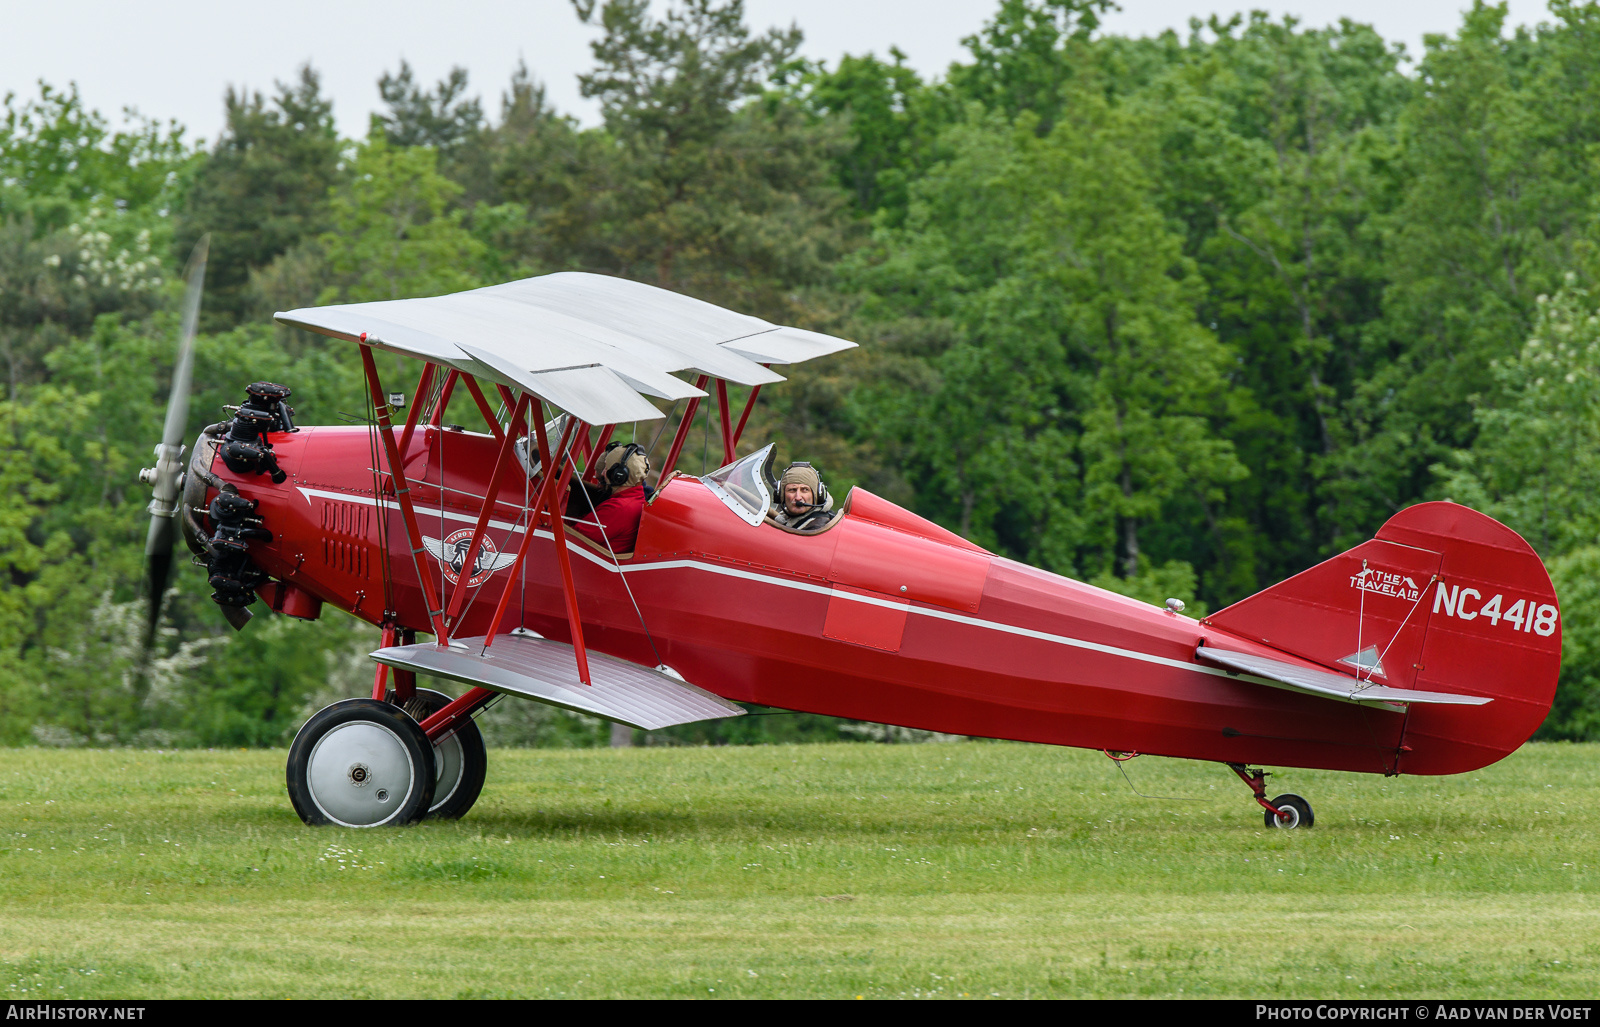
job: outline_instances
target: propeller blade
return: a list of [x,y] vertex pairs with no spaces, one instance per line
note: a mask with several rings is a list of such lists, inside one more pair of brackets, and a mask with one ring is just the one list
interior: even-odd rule
[[182,307],[178,349],[161,442],[156,451],[157,460],[152,482],[154,494],[148,508],[151,515],[145,550],[149,579],[149,598],[146,646],[152,644],[159,623],[162,603],[171,572],[172,554],[177,528],[176,516],[180,497],[178,483],[183,471],[181,461],[184,433],[187,425],[194,348],[209,242],[209,233],[201,237],[191,254],[185,273],[187,285]]

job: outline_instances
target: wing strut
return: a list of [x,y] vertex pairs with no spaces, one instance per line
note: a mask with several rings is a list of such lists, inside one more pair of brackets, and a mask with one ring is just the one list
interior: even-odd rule
[[[379,664],[380,668],[375,674],[372,697],[376,701],[386,701],[389,693],[388,678],[393,677],[395,701],[402,705],[411,700],[415,693],[415,673],[406,669]],[[402,644],[408,645],[415,643],[415,631],[398,629],[392,622],[386,622],[381,628],[381,647],[388,648]]]
[[452,367],[447,374],[439,396],[435,403],[429,422],[431,426],[437,428],[441,426],[443,415],[451,397],[454,387],[460,376],[460,372]]
[[591,454],[592,448],[587,426],[582,433],[578,434],[573,444],[572,449],[567,455],[573,458],[580,463],[585,463]]
[[[430,621],[439,644],[448,642],[448,634],[443,617],[442,603],[431,578],[422,564],[423,545],[401,456],[397,448],[388,411],[370,346],[362,343],[360,349],[371,400],[383,442],[391,479],[406,529],[414,567],[423,591]],[[381,494],[374,497],[379,506],[378,515],[382,517]]]
[[[387,693],[387,677],[389,670],[388,666],[384,664],[379,664],[375,674],[371,697],[376,701],[383,701]],[[386,621],[381,630],[380,648],[390,648],[397,644],[398,636],[395,627]]]
[[604,427],[594,444],[583,475],[583,481],[597,481],[597,476],[599,460],[611,438],[616,426],[612,424]]
[[[761,384],[754,385],[735,426],[733,422],[726,379],[718,378],[716,385],[720,437],[723,449],[723,464],[731,463],[736,457],[736,446],[742,435],[761,389]],[[701,397],[691,397],[676,432],[666,460],[660,470],[658,480],[664,480],[674,469],[697,415]],[[711,377],[702,373],[696,383],[696,388],[703,391]]]
[[[521,565],[526,558],[541,515],[548,512],[555,538],[557,558],[562,574],[564,594],[579,681],[586,686],[592,683],[563,525],[561,500],[571,476],[572,461],[564,461],[561,475],[546,474],[529,515],[529,520],[499,602],[483,639],[483,652],[491,647],[505,615]],[[488,703],[497,692],[476,685],[446,706],[423,720],[420,726],[430,740],[436,742],[454,729],[455,724]],[[545,414],[543,404],[536,396],[532,398],[532,414],[542,467],[551,468],[551,452],[544,426]],[[577,419],[569,417],[556,451],[564,451],[569,438],[579,426]]]
[[729,406],[726,380],[719,378],[717,382],[717,394],[721,437],[724,453],[723,466],[733,462],[735,455],[735,441],[731,424],[731,417]]
[[504,442],[506,435],[502,431],[492,408],[487,401],[480,387],[472,375],[461,376],[480,412],[497,442]]
[[[658,482],[664,481],[674,468],[695,419],[701,397],[695,396],[690,398],[683,417],[676,432],[667,457],[659,473]],[[702,391],[710,379],[709,375],[701,374],[696,383],[696,388]]]
[[[564,460],[557,485],[547,501],[558,563],[562,576],[565,603],[579,678],[586,685],[591,684],[590,674],[567,543],[561,501],[572,473],[573,461]],[[548,469],[553,467],[547,437],[544,429],[542,401],[535,397],[535,425],[542,466]],[[574,416],[572,423],[575,427],[578,422]]]
[[[539,519],[551,497],[560,495],[556,486],[563,478],[546,473],[529,514],[529,522],[506,580],[506,584],[485,635],[485,649],[492,645],[509,604],[519,571],[526,557],[538,526]],[[563,451],[576,424],[575,420],[570,419],[558,444],[557,451]],[[536,430],[543,437],[542,419]],[[542,409],[536,413],[536,418],[542,418]],[[541,444],[541,454],[546,448]]]
[[[514,561],[507,576],[506,585],[483,640],[483,652],[490,647],[506,612],[520,568],[527,555],[542,513],[549,503],[559,509],[561,491],[569,475],[552,476],[546,473],[530,512],[528,523]],[[420,726],[431,741],[437,742],[453,730],[456,723],[486,705],[498,693],[476,685],[458,698],[422,721]],[[534,417],[544,467],[550,466],[548,445],[543,426],[544,414],[542,403],[535,397]],[[582,645],[581,626],[573,622],[574,655],[581,674],[587,675],[587,654]],[[563,451],[578,422],[569,417],[556,451]],[[567,591],[569,618],[576,609],[575,594]],[[564,583],[570,590],[570,572],[564,578]],[[562,544],[559,559],[566,557],[565,548]],[[583,683],[590,683],[589,677],[583,676]]]
[[407,421],[399,445],[399,452],[403,455],[408,452],[410,441],[417,425],[423,398],[428,392],[438,365],[428,361],[424,366],[412,398],[411,408],[408,413]]
[[745,428],[746,424],[753,409],[762,386],[758,384],[753,386],[737,425],[733,433],[733,441],[736,446]]
[[[513,452],[519,425],[527,410],[531,394],[525,392],[517,402],[508,424],[508,430],[500,435],[501,444],[467,553],[469,564],[468,571],[459,578],[451,595],[445,622],[458,625],[464,602],[471,589],[468,584],[473,574],[491,515],[501,487],[503,477],[514,459]],[[465,379],[470,387],[475,385],[470,376]]]

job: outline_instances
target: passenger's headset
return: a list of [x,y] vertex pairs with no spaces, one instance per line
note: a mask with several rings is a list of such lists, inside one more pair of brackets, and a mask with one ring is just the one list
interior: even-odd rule
[[630,473],[626,464],[634,452],[646,457],[646,474],[648,474],[648,453],[644,447],[636,443],[611,442],[606,448],[606,454],[618,447],[625,447],[624,451],[618,460],[605,471],[604,476],[607,483],[614,488],[621,487],[626,484]]
[[811,509],[825,509],[830,501],[830,495],[822,478],[820,471],[807,461],[795,461],[790,464],[788,470],[797,467],[803,467],[811,469],[817,474],[818,486],[813,497],[814,501],[807,507]]

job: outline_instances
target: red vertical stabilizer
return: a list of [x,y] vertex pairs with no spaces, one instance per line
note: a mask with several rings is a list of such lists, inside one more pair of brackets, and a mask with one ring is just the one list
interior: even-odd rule
[[1561,639],[1559,605],[1543,562],[1520,535],[1486,515],[1453,503],[1425,503],[1403,510],[1388,521],[1374,539],[1215,614],[1204,625],[1316,662],[1336,671],[1396,687],[1487,696],[1495,701],[1480,707],[1411,706],[1398,767],[1403,773],[1461,773],[1493,762],[1521,746],[1549,713],[1559,671]]

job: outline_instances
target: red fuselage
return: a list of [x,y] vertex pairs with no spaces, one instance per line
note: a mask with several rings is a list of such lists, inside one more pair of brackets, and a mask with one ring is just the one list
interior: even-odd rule
[[[1355,705],[1276,688],[1197,663],[1194,651],[1203,643],[1281,657],[1283,653],[1182,616],[993,555],[886,501],[857,489],[834,525],[820,535],[803,536],[742,520],[697,478],[671,478],[645,509],[634,554],[623,561],[576,538],[568,541],[587,646],[649,667],[664,662],[692,683],[731,700],[950,733],[1207,760],[1385,773],[1454,773],[1491,763],[1519,745],[1532,727],[1446,740],[1454,731],[1426,731],[1427,718],[1460,716],[1456,711]],[[405,530],[391,495],[375,505],[374,441],[366,428],[309,427],[272,439],[287,482],[231,474],[217,460],[212,471],[255,499],[275,541],[253,546],[252,557],[268,574],[370,622],[392,621],[426,632],[429,622]],[[498,446],[490,436],[422,427],[403,456],[422,535],[439,541],[474,527]],[[570,641],[553,539],[541,529],[517,578],[505,631],[518,624],[555,640]],[[520,467],[512,465],[492,516],[487,539],[498,553],[514,553],[521,542],[529,485]],[[481,594],[451,630],[460,637],[483,633],[511,572],[482,572]],[[416,560],[448,596],[472,574],[425,550]]]

